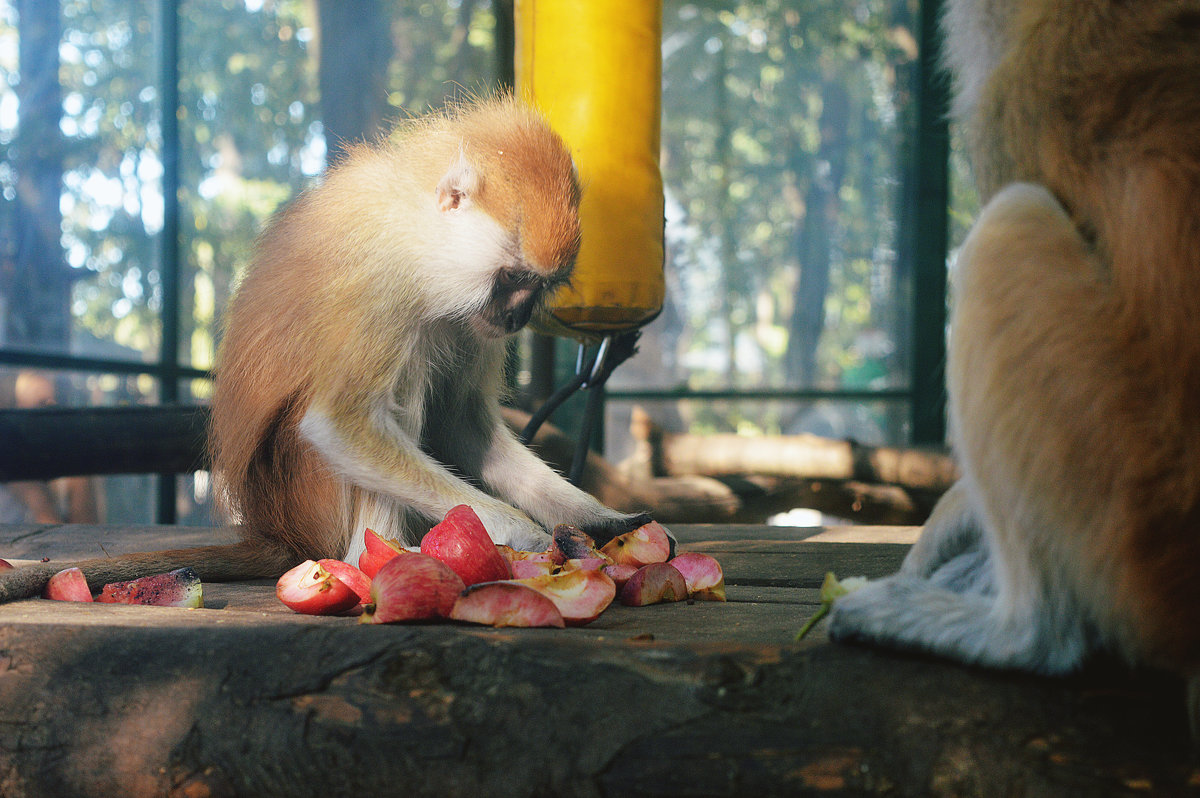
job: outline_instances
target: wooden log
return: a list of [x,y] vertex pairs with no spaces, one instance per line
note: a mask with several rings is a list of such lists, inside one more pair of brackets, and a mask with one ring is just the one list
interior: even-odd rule
[[348,619],[305,618],[232,610],[185,610],[28,602],[6,609],[0,640],[0,793],[9,798],[52,796],[276,796],[331,795],[491,796],[838,795],[1071,795],[1184,794],[1197,777],[1188,752],[1182,687],[1174,680],[1108,668],[1063,681],[981,672],[941,662],[827,643],[661,642],[656,635],[669,617],[702,611],[715,618],[730,605],[627,608],[624,625],[607,630],[475,630],[445,625],[369,628]]
[[[940,492],[911,490],[895,485],[876,485],[863,482],[762,475],[724,475],[716,477],[693,474],[655,476],[643,471],[635,478],[594,453],[589,453],[580,486],[609,506],[628,512],[649,511],[662,523],[760,523],[775,514],[801,506],[861,524],[922,524],[927,517]],[[534,451],[559,471],[568,470],[576,443],[552,425],[545,423],[530,444]],[[529,415],[517,410],[505,409],[505,419],[515,429],[522,428]],[[654,436],[655,430],[643,430]]]
[[888,484],[940,493],[949,488],[958,477],[958,469],[952,458],[940,452],[888,447],[872,447],[849,440],[837,440],[806,434],[779,436],[747,436],[731,434],[677,434],[666,432],[652,423],[644,412],[635,408],[631,429],[638,443],[638,451],[630,464],[622,466],[625,473],[632,476],[697,474],[710,476],[751,474]]

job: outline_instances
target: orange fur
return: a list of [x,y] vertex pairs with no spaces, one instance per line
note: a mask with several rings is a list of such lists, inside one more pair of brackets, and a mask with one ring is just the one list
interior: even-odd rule
[[[940,504],[900,573],[840,600],[831,624],[832,635],[918,648],[981,664],[1049,672],[1071,671],[1097,648],[1192,675],[1200,668],[1200,395],[1200,1],[1036,0],[947,0],[949,60],[956,77],[956,112],[964,124],[985,209],[958,257],[948,370],[952,433],[965,478]],[[1192,713],[1200,713],[1200,688],[1193,690]]]
[[[1014,21],[1011,47],[989,83],[971,125],[980,188],[986,198],[1014,179],[1044,184],[1064,206],[1088,245],[1092,272],[1078,275],[1081,291],[1047,295],[1040,284],[1018,293],[1008,311],[1041,326],[1045,338],[1057,323],[1074,328],[1062,351],[1034,352],[1058,378],[1041,389],[1059,392],[1060,402],[1034,398],[1041,421],[1029,446],[1056,465],[1027,490],[1061,491],[1054,519],[1082,538],[1066,547],[1113,578],[1095,597],[1115,616],[1117,643],[1132,654],[1190,669],[1200,666],[1200,588],[1191,574],[1200,569],[1200,318],[1200,102],[1200,4],[1193,1],[1118,3],[1096,2],[1024,2]],[[1006,401],[1008,377],[1029,366],[1015,361],[1000,376],[992,401]],[[1077,477],[1095,471],[1091,484]],[[1047,280],[1056,266],[1046,263]]]

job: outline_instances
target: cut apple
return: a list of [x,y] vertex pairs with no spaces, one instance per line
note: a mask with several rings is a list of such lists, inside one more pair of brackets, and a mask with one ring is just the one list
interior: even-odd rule
[[616,587],[613,581],[600,570],[576,569],[549,575],[520,580],[515,583],[535,589],[554,602],[567,625],[576,626],[586,624],[594,620],[611,604],[616,593]]
[[511,563],[519,561],[553,562],[553,557],[549,551],[530,551],[518,550],[503,544],[496,544],[497,551],[507,560]]
[[620,593],[620,601],[627,606],[643,606],[653,604],[681,601],[687,598],[687,588],[685,580],[680,571],[668,563],[658,562],[643,566],[627,581]]
[[364,542],[366,551],[377,554],[386,554],[403,552],[407,550],[400,541],[394,538],[386,538],[381,536],[372,529],[368,527],[364,529]]
[[639,567],[653,563],[667,562],[671,554],[671,540],[665,528],[654,521],[625,534],[615,537],[601,548],[601,553],[608,556],[614,563],[635,565]]
[[413,553],[409,556],[395,557],[382,566],[371,583],[371,600],[360,619],[364,623],[387,623],[443,617],[448,617],[459,595],[466,587],[462,579],[447,564],[426,554]]
[[553,573],[557,567],[552,561],[546,560],[515,560],[509,563],[512,573],[512,578],[517,579],[523,579],[547,575]]
[[13,569],[14,567],[7,560],[0,559],[0,571],[4,570]]
[[341,560],[327,559],[322,559],[317,561],[319,565],[352,590],[358,597],[360,602],[367,603],[371,600],[370,595],[371,578],[360,569]]
[[93,598],[84,575],[77,566],[60,571],[50,578],[43,592],[43,598],[63,601],[92,602]]
[[358,558],[358,567],[369,579],[374,577],[384,563],[401,553],[410,553],[397,539],[381,537],[370,528],[366,528],[364,532],[365,550]]
[[105,603],[116,603],[199,608],[203,606],[201,581],[193,568],[187,567],[156,575],[105,585],[94,601]]
[[508,579],[512,576],[508,561],[499,553],[475,511],[469,505],[460,505],[451,509],[442,521],[431,529],[421,541],[421,553],[434,557],[449,566],[467,585]]
[[592,557],[586,558],[574,558],[565,560],[561,565],[562,570],[603,570],[609,563],[606,558]]
[[614,582],[619,591],[639,569],[639,567],[631,564],[622,564],[614,563],[603,568],[604,573],[610,577]]
[[459,595],[450,612],[450,619],[496,627],[563,627],[565,623],[562,615],[554,602],[539,591],[515,582],[490,582],[469,586]]
[[344,612],[356,606],[361,601],[354,589],[317,562],[306,560],[281,576],[276,584],[276,594],[279,600],[295,612],[312,615],[330,615]]
[[698,552],[685,552],[670,560],[669,564],[674,567],[683,575],[689,597],[698,600],[726,601],[726,592],[722,568],[715,558]]

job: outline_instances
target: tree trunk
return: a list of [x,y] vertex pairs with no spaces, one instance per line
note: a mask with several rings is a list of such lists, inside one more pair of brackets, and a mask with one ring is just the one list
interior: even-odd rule
[[319,0],[318,11],[320,32],[319,51],[319,87],[329,163],[334,162],[344,151],[347,144],[371,138],[380,133],[387,108],[387,70],[392,54],[389,20],[378,0]]
[[60,238],[62,222],[60,203],[63,180],[64,141],[60,130],[62,95],[58,77],[58,53],[62,30],[58,3],[41,0],[19,0],[20,81],[15,88],[20,106],[19,134],[10,157],[15,163],[17,177],[15,215],[15,262],[9,285],[3,287],[8,300],[7,314],[0,342],[11,345],[31,345],[66,352],[70,338],[69,292],[73,274],[65,262]]

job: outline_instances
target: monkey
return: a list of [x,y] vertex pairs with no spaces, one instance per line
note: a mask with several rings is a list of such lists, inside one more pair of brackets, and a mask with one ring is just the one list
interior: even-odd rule
[[947,384],[950,436],[962,477],[940,500],[899,571],[838,600],[831,615],[830,638],[917,650],[976,665],[1051,675],[1071,673],[1098,655],[1177,673],[1188,683],[1192,730],[1200,719],[1200,286],[1200,1],[1129,3],[1106,0],[949,0],[943,22],[953,89],[952,117],[961,124],[984,205],[953,266]]
[[[455,505],[472,505],[495,542],[522,549],[546,549],[553,525],[568,522],[602,541],[647,523],[650,516],[613,511],[563,478],[520,443],[500,417],[506,343],[543,308],[547,297],[570,281],[580,242],[580,183],[569,149],[538,112],[509,94],[464,100],[403,123],[384,141],[354,144],[318,185],[304,192],[270,221],[224,315],[211,402],[210,451],[224,506],[241,538],[234,544],[138,554],[78,563],[94,590],[104,584],[191,565],[203,581],[276,577],[304,559],[334,558],[355,564],[364,547],[363,528],[412,544]],[[19,568],[0,576],[0,601],[37,594],[61,563]]]

